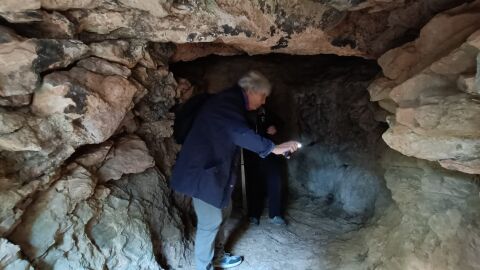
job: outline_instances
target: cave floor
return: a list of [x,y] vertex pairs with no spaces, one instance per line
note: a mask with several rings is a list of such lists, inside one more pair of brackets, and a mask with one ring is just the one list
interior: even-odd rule
[[270,224],[265,210],[258,226],[246,224],[239,214],[233,215],[228,222],[226,228],[231,234],[227,250],[236,255],[244,256],[244,262],[239,266],[232,269],[238,270],[282,270],[286,269],[305,270],[315,270],[330,269],[327,264],[326,253],[328,245],[334,241],[345,241],[348,232],[357,230],[359,226],[341,218],[333,218],[325,214],[325,206],[323,202],[306,198],[301,198],[290,204],[287,210],[286,218],[288,222],[288,226],[282,226]]

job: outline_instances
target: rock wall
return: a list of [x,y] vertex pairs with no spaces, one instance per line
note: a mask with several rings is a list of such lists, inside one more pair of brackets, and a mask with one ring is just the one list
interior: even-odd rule
[[174,105],[177,94],[177,83],[168,69],[168,59],[175,48],[168,44],[156,44],[143,40],[114,40],[89,43],[71,39],[24,38],[5,26],[0,26],[0,238],[0,269],[153,269],[183,268],[190,265],[191,242],[189,238],[190,223],[177,208],[177,200],[172,196],[167,180],[179,146],[172,142],[172,117],[167,111]]
[[[332,62],[314,63],[304,75],[295,67],[309,62],[301,59],[281,64],[274,61],[260,71],[284,70],[274,75],[278,87],[285,90],[274,105],[283,108],[289,132],[283,138],[298,136],[309,145],[290,166],[291,170],[313,171],[313,175],[302,175],[290,186],[297,194],[324,197],[343,215],[369,217],[387,192],[376,166],[370,164],[378,150],[373,147],[383,126],[372,119],[389,122],[390,127],[383,137],[389,146],[407,155],[438,162],[443,167],[472,174],[479,174],[479,55],[480,1],[472,1],[437,15],[418,31],[434,14],[464,2],[455,0],[407,1],[137,1],[5,0],[0,3],[0,189],[0,269],[177,269],[191,267],[192,221],[188,199],[171,194],[167,180],[179,148],[171,137],[173,116],[169,111],[176,102],[186,100],[195,91],[183,80],[176,81],[168,62],[193,59],[210,54],[228,55],[269,53],[308,54],[329,53],[378,59],[384,75],[369,86],[371,98],[389,113],[367,103],[364,88],[376,70],[371,64],[355,65],[360,60],[347,60],[329,72]],[[399,157],[384,167],[386,182],[395,203],[381,216],[374,216],[371,225],[335,247],[351,257],[331,255],[333,269],[347,269],[381,267],[385,269],[478,269],[478,180],[460,173],[446,171],[426,162],[409,161],[398,165]],[[208,88],[217,90],[236,79],[222,67],[207,74]],[[292,86],[293,77],[313,79]],[[293,99],[299,106],[281,107]],[[244,70],[257,67],[249,61]],[[325,73],[317,77],[319,68]]]
[[380,1],[376,0],[360,1],[341,0],[337,1],[273,1],[269,0],[241,1],[206,1],[202,0],[162,1],[134,1],[126,0],[118,1],[106,0],[98,1],[84,0],[80,1],[26,0],[19,1],[5,0],[0,7],[0,15],[10,23],[16,23],[19,30],[28,37],[71,38],[79,37],[83,40],[128,39],[140,39],[158,42],[173,42],[186,45],[186,51],[193,42],[209,42],[228,45],[226,51],[239,51],[254,54],[273,52],[296,54],[310,54],[329,53],[370,57],[377,57],[388,49],[400,45],[406,34],[416,30],[432,16],[440,11],[464,2],[459,0],[399,1]]
[[480,210],[477,206],[480,202],[478,177],[457,172],[445,170],[435,163],[406,157],[390,149],[382,155],[382,165],[386,169],[385,180],[395,202],[382,215],[378,215],[371,224],[360,230],[343,236],[339,241],[329,247],[329,269],[382,269],[397,270],[406,269],[471,270],[480,268],[480,262],[478,258],[480,236],[479,231]]
[[480,13],[480,2],[476,1],[468,6],[456,8],[434,17],[422,30],[418,39],[387,52],[378,60],[383,70],[384,77],[379,78],[370,86],[371,100],[376,102],[394,116],[386,118],[391,128],[382,136],[389,146],[405,155],[438,162],[446,168],[472,174],[480,174],[480,108],[479,104],[480,82]]

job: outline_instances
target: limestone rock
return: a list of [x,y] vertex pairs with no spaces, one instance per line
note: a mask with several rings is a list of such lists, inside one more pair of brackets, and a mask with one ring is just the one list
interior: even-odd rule
[[[138,89],[127,80],[119,76],[103,76],[86,70],[81,68],[76,67],[67,72],[62,72],[52,73],[44,77],[43,87],[35,94],[32,106],[32,110],[39,116],[46,116],[58,113],[64,114],[66,118],[77,119],[82,125],[82,135],[86,137],[85,142],[92,143],[101,143],[110,137],[114,132],[124,117],[131,104],[133,96]],[[51,106],[53,100],[59,100],[55,106]]]
[[17,23],[15,26],[18,32],[25,36],[32,38],[65,39],[74,39],[76,32],[76,26],[69,20],[65,16],[60,13],[55,11],[49,12],[41,10],[39,15],[39,19],[34,23],[21,24]]
[[234,2],[228,1],[202,1],[160,2],[151,0],[143,1],[122,0],[117,2],[105,1],[56,1],[42,0],[42,7],[51,10],[64,10],[79,28],[83,37],[92,41],[111,39],[143,39],[155,42],[195,43],[204,42],[223,43],[236,49],[251,54],[260,54],[274,52],[297,54],[319,54],[331,53],[341,55],[353,55],[369,57],[376,57],[395,45],[397,39],[402,37],[408,29],[417,29],[434,14],[452,5],[463,3],[458,0],[432,1],[424,5],[422,1],[327,1],[320,2],[290,1],[283,2],[261,1]]
[[119,191],[115,190],[114,195],[118,196],[125,199],[132,197],[137,198],[138,202],[144,209],[143,216],[151,231],[152,235],[152,241],[156,256],[165,258],[165,264],[175,269],[188,268],[192,263],[193,249],[192,242],[185,237],[184,231],[191,228],[186,228],[181,213],[174,204],[166,177],[165,177],[154,168],[151,168],[140,174],[131,174],[123,176],[120,180],[114,181],[113,185],[117,186]]
[[151,57],[154,61],[157,66],[167,66],[175,52],[177,46],[172,43],[159,43],[151,42],[147,45],[147,49]]
[[62,269],[81,269],[85,268],[98,269],[123,267],[127,265],[139,269],[161,269],[154,258],[150,233],[143,214],[143,206],[136,202],[110,195],[112,190],[101,186],[97,186],[95,180],[87,170],[75,164],[70,164],[67,168],[67,173],[46,191],[39,194],[24,214],[22,221],[9,236],[15,243],[19,244],[26,255],[34,262],[37,268]]
[[7,152],[0,156],[1,161],[11,165],[5,168],[5,174],[14,174],[20,179],[37,177],[47,170],[57,167],[80,146],[86,144],[101,143],[114,134],[132,104],[132,100],[138,88],[121,76],[104,76],[76,67],[68,71],[56,72],[46,75],[41,86],[35,93],[31,109],[34,115],[17,112],[5,115],[13,119],[24,117],[27,121],[17,122],[15,127],[0,135],[0,146],[2,150],[17,151],[17,153]]
[[[477,83],[477,82],[476,78],[472,75],[473,76],[468,76],[460,75],[457,81],[457,87],[464,92],[465,92],[472,95],[480,96],[480,83]],[[477,81],[480,82],[480,80]]]
[[42,20],[42,13],[38,10],[28,10],[30,11],[16,12],[0,12],[0,17],[2,17],[7,21],[10,23],[30,23],[41,22]]
[[[389,120],[390,129],[382,136],[389,146],[406,155],[439,162],[445,167],[471,173],[478,171],[477,160],[480,153],[476,150],[480,142],[480,120],[479,101],[476,96],[477,90],[475,71],[478,75],[478,57],[480,50],[477,46],[480,34],[479,29],[480,2],[475,2],[448,11],[433,18],[422,30],[419,38],[414,42],[388,52],[378,60],[386,76],[376,80],[370,87],[371,98],[380,99],[379,105],[388,111],[395,114],[395,120]],[[439,32],[442,25],[448,26]],[[384,93],[389,93],[387,98]]]
[[102,164],[111,150],[113,146],[113,141],[106,141],[104,143],[90,147],[87,146],[87,149],[82,149],[81,155],[74,161],[86,168],[90,171],[96,171]]
[[32,95],[28,94],[26,95],[17,95],[5,97],[0,97],[0,106],[11,107],[17,107],[26,106],[30,104],[32,97]]
[[[94,243],[105,259],[105,263],[103,267],[110,269],[120,269],[128,267],[145,270],[157,270],[162,269],[157,263],[153,252],[152,237],[142,205],[137,201],[133,201],[112,195],[105,197],[109,189],[99,189],[97,192],[98,204],[102,210],[101,215],[92,223],[89,235]],[[67,262],[70,266],[72,262]]]
[[26,270],[33,270],[33,268],[28,261],[24,260],[21,255],[19,247],[11,243],[7,240],[3,238],[0,238],[0,266],[2,269],[9,270],[23,269]]
[[115,132],[115,134],[120,134],[124,132],[127,134],[131,134],[135,133],[138,129],[140,124],[138,118],[134,115],[132,111],[129,111],[125,116],[118,128]]
[[87,9],[91,8],[95,8],[107,2],[103,0],[99,1],[91,0],[67,0],[63,1],[51,0],[41,0],[41,7],[50,10],[58,10],[77,9],[81,9],[83,8]]
[[154,159],[149,155],[148,150],[144,142],[138,137],[134,135],[128,135],[130,136],[123,137],[116,141],[112,149],[106,157],[106,159],[100,168],[97,173],[100,181],[105,182],[111,180],[119,180],[123,174],[139,173],[142,172],[148,168],[154,166]]
[[368,269],[380,265],[385,269],[397,270],[410,269],[428,269],[451,270],[460,269],[471,270],[480,268],[478,257],[479,247],[476,243],[480,240],[478,220],[480,216],[480,211],[473,206],[480,201],[478,196],[479,188],[473,176],[451,171],[443,170],[434,164],[412,158],[408,159],[388,150],[384,156],[385,178],[395,204],[388,208],[382,216],[370,226],[347,236],[348,240],[344,244],[343,240],[330,246],[329,253],[333,256],[330,260],[335,269]]
[[386,99],[389,99],[389,96],[392,89],[395,85],[395,82],[392,81],[384,77],[382,77],[375,80],[369,85],[368,89],[370,96],[370,101],[378,101]]
[[441,160],[440,159],[439,164],[443,167],[450,170],[455,170],[463,172],[470,174],[480,174],[480,159],[466,160],[455,160],[449,159],[451,160]]
[[1,122],[0,129],[0,134],[4,134],[13,132],[17,130],[23,126],[25,121],[25,115],[13,113],[11,112],[8,112],[0,114],[0,124]]
[[463,94],[456,95],[445,97],[437,103],[421,105],[416,107],[398,108],[396,112],[396,119],[397,123],[408,127],[414,132],[418,134],[431,136],[433,140],[436,136],[448,136],[468,138],[480,138],[480,102],[473,99],[469,95]]
[[41,1],[39,0],[19,0],[21,1],[15,0],[5,0],[0,3],[0,12],[16,12],[28,10],[32,10],[39,9],[40,7]]
[[467,138],[446,135],[442,136],[440,135],[418,134],[411,129],[403,125],[393,125],[390,129],[385,132],[383,136],[384,140],[389,146],[407,156],[412,156],[433,161],[448,159],[468,160],[470,158],[480,156],[480,140],[476,138],[471,139]]
[[26,114],[16,113],[12,112],[10,113],[3,113],[0,117],[0,123],[2,123],[2,127],[0,131],[0,149],[8,151],[40,151],[41,149],[40,142],[32,130],[28,127],[27,123]]
[[6,97],[10,96],[31,94],[39,81],[39,73],[47,70],[65,67],[88,54],[88,46],[78,41],[65,41],[43,39],[39,40],[12,41],[0,44],[0,55],[2,59],[0,66],[0,96]]
[[128,67],[129,68],[133,68],[137,63],[142,62],[146,67],[151,68],[155,68],[155,65],[148,52],[146,49],[147,45],[145,41],[137,40],[126,41],[124,40],[119,40],[115,41],[104,41],[99,43],[95,43],[89,44],[93,55],[110,61],[119,63]]
[[175,103],[177,83],[174,78],[172,73],[165,69],[161,68],[155,70],[142,67],[138,67],[133,70],[133,74],[132,76],[146,88],[148,89],[148,94],[144,96],[142,100],[135,106],[136,115],[146,122],[153,122],[164,118],[169,112],[169,110]]
[[172,136],[173,134],[173,120],[162,120],[158,121],[152,122],[142,124],[138,132],[140,134],[145,134],[149,133],[151,134],[155,134],[157,138],[168,138]]
[[61,40],[41,39],[34,42],[37,44],[37,51],[38,57],[34,63],[34,69],[38,72],[42,72],[48,70],[60,68],[64,68],[68,66],[72,63],[78,60],[87,56],[90,52],[88,46],[77,40]]
[[243,52],[237,48],[218,43],[199,43],[197,44],[186,43],[182,44],[177,44],[175,53],[172,57],[171,62],[186,61],[191,61],[195,59],[213,54],[218,55],[224,56],[228,56],[242,54]]
[[2,60],[0,64],[0,79],[1,83],[0,88],[0,96],[24,95],[32,93],[36,84],[39,79],[38,74],[33,71],[33,63],[37,57],[35,44],[31,42],[12,41],[10,42],[0,44],[0,53]]
[[22,223],[17,226],[11,235],[11,239],[22,247],[23,252],[31,259],[42,256],[58,239],[57,234],[64,232],[68,229],[69,220],[65,220],[65,216],[73,212],[77,204],[88,198],[94,193],[95,183],[90,177],[90,173],[80,166],[73,169],[70,175],[67,175],[59,181],[51,188],[36,199],[35,203],[28,209],[25,215],[22,219]]
[[422,28],[419,38],[415,41],[389,51],[380,57],[378,61],[382,68],[385,76],[399,83],[419,72],[447,53],[456,48],[464,42],[467,37],[480,28],[480,2],[476,1],[453,9],[441,14],[437,15]]
[[127,78],[130,76],[131,72],[128,68],[122,65],[114,63],[99,58],[93,57],[80,60],[77,64],[77,66],[81,67],[93,72],[108,76],[117,75]]
[[11,29],[3,26],[0,26],[0,44],[14,42],[22,40],[22,38],[15,33],[16,32]]

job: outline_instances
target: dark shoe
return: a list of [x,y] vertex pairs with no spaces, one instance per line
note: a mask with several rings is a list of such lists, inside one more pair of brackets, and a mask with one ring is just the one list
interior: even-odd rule
[[285,220],[285,219],[280,216],[276,216],[270,219],[270,221],[271,225],[272,224],[281,226],[280,225],[284,226],[282,225],[287,225],[286,221]]

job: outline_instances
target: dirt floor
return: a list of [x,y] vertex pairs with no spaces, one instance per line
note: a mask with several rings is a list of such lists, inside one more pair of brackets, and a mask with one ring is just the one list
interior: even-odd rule
[[341,241],[343,235],[350,231],[358,229],[358,225],[339,218],[332,218],[325,214],[326,206],[322,201],[302,198],[289,205],[287,217],[288,226],[271,225],[267,215],[262,216],[259,226],[246,223],[238,214],[231,218],[227,225],[227,230],[231,232],[228,251],[236,255],[244,256],[244,262],[239,266],[231,269],[242,270],[284,270],[288,269],[303,270],[318,270],[329,269],[326,260],[326,247],[333,241]]

